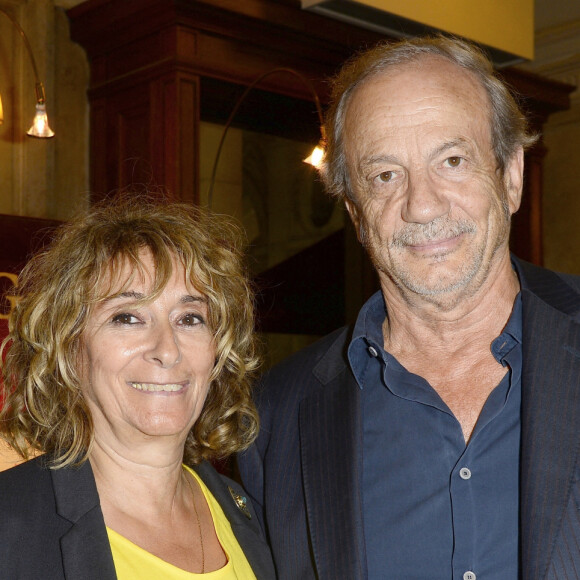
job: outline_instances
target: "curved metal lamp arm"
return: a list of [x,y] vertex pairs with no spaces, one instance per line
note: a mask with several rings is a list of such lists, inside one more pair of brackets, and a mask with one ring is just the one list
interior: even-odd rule
[[54,136],[54,132],[49,128],[45,109],[46,101],[45,88],[39,77],[37,65],[28,39],[24,31],[18,21],[7,11],[0,7],[0,12],[8,18],[19,33],[30,59],[35,77],[36,105],[37,112],[31,129],[27,132],[29,136],[44,138],[48,138]]
[[35,79],[36,84],[41,84],[39,78],[38,71],[35,59],[33,55],[31,47],[27,37],[24,31],[17,20],[8,12],[4,9],[0,7],[0,13],[3,13],[12,23],[18,31],[23,41],[29,55],[32,65],[34,71]]
[[322,136],[321,141],[324,141],[323,116],[320,100],[312,82],[303,75],[294,69],[283,67],[278,67],[270,70],[264,73],[257,78],[249,85],[246,88],[235,104],[227,120],[221,135],[220,141],[218,146],[212,171],[208,191],[208,207],[212,207],[213,190],[217,173],[217,169],[223,146],[227,133],[236,114],[239,108],[250,92],[252,90],[268,76],[279,73],[286,73],[294,75],[302,81],[312,94],[319,118]]

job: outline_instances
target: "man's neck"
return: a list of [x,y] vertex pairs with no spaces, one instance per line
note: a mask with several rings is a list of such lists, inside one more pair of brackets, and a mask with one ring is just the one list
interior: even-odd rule
[[461,425],[466,442],[468,441],[486,399],[507,371],[494,357],[491,351],[491,343],[502,331],[510,317],[519,288],[519,281],[511,266],[509,259],[500,269],[491,272],[477,293],[470,295],[463,300],[456,300],[455,308],[439,308],[431,301],[410,301],[388,285],[383,286],[388,315],[383,324],[384,346],[407,370],[424,378],[448,406]]
[[392,280],[385,277],[381,280],[382,290],[386,305],[387,315],[383,325],[384,347],[394,354],[407,350],[420,351],[425,354],[431,351],[439,353],[444,350],[450,353],[459,352],[473,344],[486,345],[487,352],[492,340],[500,334],[510,316],[515,298],[520,290],[519,280],[511,265],[509,254],[507,254],[497,263],[477,290],[458,289],[446,296],[437,297],[412,295],[394,284]]

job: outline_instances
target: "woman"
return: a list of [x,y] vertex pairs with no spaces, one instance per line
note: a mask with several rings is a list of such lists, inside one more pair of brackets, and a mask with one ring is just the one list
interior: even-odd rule
[[273,565],[253,510],[238,486],[216,473],[208,462],[248,447],[257,432],[257,416],[250,398],[250,377],[256,366],[251,293],[241,267],[240,245],[233,227],[189,205],[156,203],[138,198],[99,207],[61,229],[48,250],[32,259],[19,278],[19,300],[11,319],[11,331],[4,345],[4,405],[0,415],[3,437],[25,458],[38,453],[43,455],[0,474],[0,577],[15,579],[187,579],[201,575],[210,579],[274,578]]

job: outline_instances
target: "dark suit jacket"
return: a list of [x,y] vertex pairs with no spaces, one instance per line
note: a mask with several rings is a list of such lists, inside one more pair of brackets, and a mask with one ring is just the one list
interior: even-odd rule
[[[310,579],[335,580],[362,580],[367,578],[361,490],[362,464],[362,430],[360,408],[360,390],[350,370],[346,354],[351,330],[342,329],[295,355],[271,371],[258,398],[262,424],[259,440],[239,461],[243,482],[257,509],[262,513],[280,580]],[[580,278],[561,275],[527,264],[520,264],[522,269],[523,336],[520,554],[523,580],[580,578],[580,484],[578,480],[580,437]]]
[[[79,469],[69,468],[50,471],[41,457],[25,463],[0,474],[0,580],[115,580],[116,576],[112,555],[91,466],[87,460]],[[269,550],[262,537],[259,523],[251,506],[252,519],[248,519],[237,507],[228,489],[229,484],[238,494],[246,495],[235,483],[219,475],[209,463],[202,463],[195,470],[220,504],[257,578],[267,580],[274,578],[273,564]]]

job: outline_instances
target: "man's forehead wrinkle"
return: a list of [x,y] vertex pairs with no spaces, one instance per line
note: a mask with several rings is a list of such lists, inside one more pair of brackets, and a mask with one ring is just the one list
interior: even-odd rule
[[[468,127],[454,126],[455,111],[449,108],[446,118],[441,115],[442,107],[438,106],[432,102],[412,111],[408,110],[397,112],[397,107],[392,107],[385,113],[375,112],[368,116],[366,125],[358,124],[359,131],[353,130],[345,143],[347,151],[354,151],[358,149],[362,157],[371,162],[376,158],[397,157],[394,152],[386,152],[376,155],[373,151],[376,145],[382,148],[385,144],[384,137],[392,139],[393,147],[404,147],[413,140],[417,143],[425,144],[432,132],[447,131],[448,135],[443,143],[434,143],[434,148],[446,149],[455,146],[474,146],[473,139],[463,132],[472,130]],[[491,137],[488,126],[483,126],[479,129],[485,131]],[[380,133],[374,126],[382,126]],[[464,108],[466,112],[470,109],[466,104]]]
[[[405,99],[405,103],[419,105],[422,100],[441,99],[437,107],[448,102],[450,90],[459,101],[464,100],[467,108],[473,106],[472,100],[475,96],[489,107],[489,98],[479,79],[472,72],[442,58],[434,57],[426,57],[417,61],[413,67],[400,67],[396,66],[386,71],[376,73],[360,84],[352,95],[345,113],[348,117],[354,103],[364,97],[368,99],[369,93],[373,94],[373,88],[379,85],[383,85],[383,90],[374,92],[373,97],[376,102],[388,106],[393,104],[392,93],[399,93],[399,88],[405,91],[410,83],[416,85],[412,96]],[[361,110],[361,116],[370,112]],[[391,85],[389,89],[385,88],[386,83]]]
[[405,99],[397,96],[395,101],[388,97],[376,98],[369,96],[368,102],[361,100],[357,105],[358,110],[351,113],[347,119],[347,125],[351,125],[352,131],[356,133],[355,127],[364,128],[373,122],[382,121],[390,125],[392,122],[393,128],[406,127],[416,127],[420,130],[427,128],[426,124],[429,119],[439,119],[443,113],[453,114],[456,109],[472,112],[474,105],[473,101],[468,99],[467,95],[450,100],[449,95],[434,95]]
[[[403,165],[408,161],[395,151],[402,148],[393,140],[392,151],[383,151],[384,143],[378,140],[376,150],[371,141],[368,147],[362,150],[360,158],[357,162],[357,170],[363,171],[371,169],[376,165],[386,164]],[[456,148],[466,151],[471,152],[475,145],[472,140],[462,135],[453,136],[443,141],[437,140],[432,143],[425,146],[429,137],[428,130],[414,135],[414,140],[418,145],[422,145],[426,157],[432,159],[448,151]],[[409,147],[403,147],[403,151],[409,151]]]
[[452,118],[460,110],[471,113],[478,100],[485,104],[473,94],[458,94],[455,98],[449,95],[449,91],[442,87],[442,93],[432,92],[427,95],[409,96],[405,94],[390,94],[369,85],[368,90],[361,94],[351,104],[345,120],[346,138],[344,142],[348,143],[352,137],[358,137],[365,132],[372,130],[373,126],[380,123],[388,129],[399,130],[403,128],[415,128],[419,131],[424,131],[429,128],[429,120],[436,122],[443,114],[447,114]]
[[[396,154],[386,153],[382,153],[380,154],[372,154],[361,158],[358,168],[362,170],[371,168],[378,164],[393,164],[397,165],[403,163]],[[468,139],[460,136],[455,138],[450,139],[441,143],[435,143],[433,147],[429,150],[429,157],[434,157],[452,149],[460,147],[463,148],[470,148],[471,144]]]

